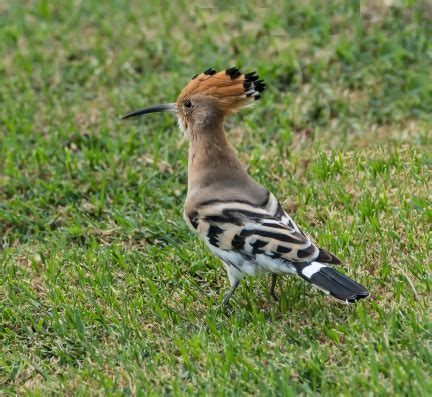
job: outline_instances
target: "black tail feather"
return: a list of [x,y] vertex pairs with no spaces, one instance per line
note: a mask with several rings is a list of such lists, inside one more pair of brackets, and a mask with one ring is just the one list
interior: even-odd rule
[[[303,271],[299,271],[300,276],[309,282],[338,299],[346,302],[353,303],[361,299],[366,298],[369,294],[368,290],[360,284],[334,269],[330,267],[324,266],[312,274],[310,278],[304,275]],[[305,266],[302,270],[306,268]]]

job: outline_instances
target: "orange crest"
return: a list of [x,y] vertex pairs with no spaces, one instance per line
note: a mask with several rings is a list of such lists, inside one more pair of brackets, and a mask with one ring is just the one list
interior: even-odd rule
[[224,71],[218,72],[211,68],[198,75],[194,76],[190,82],[183,88],[176,102],[180,103],[195,94],[208,95],[218,99],[221,110],[226,113],[232,112],[251,103],[255,100],[260,99],[261,95],[265,88],[265,84],[254,72],[242,74],[235,66]]

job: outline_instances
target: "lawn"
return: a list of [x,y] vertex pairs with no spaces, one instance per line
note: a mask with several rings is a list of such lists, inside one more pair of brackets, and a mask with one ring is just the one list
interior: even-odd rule
[[[432,7],[428,1],[284,1],[233,2],[204,0],[199,2],[81,1],[0,1],[0,394],[42,395],[227,395],[424,396],[432,394],[432,328],[430,306],[432,146]],[[157,114],[126,122],[118,119],[130,110],[157,103],[174,101],[191,76],[209,67],[224,69],[235,65],[245,71],[258,70],[268,89],[255,107],[232,116],[225,122],[228,136],[251,175],[277,195],[293,217],[316,242],[345,260],[340,270],[370,288],[371,298],[349,306],[336,302],[297,279],[284,277],[277,286],[281,300],[276,304],[268,294],[270,277],[246,280],[235,293],[230,314],[219,307],[229,283],[222,265],[188,229],[181,216],[187,181],[187,142],[181,135],[171,114]]]

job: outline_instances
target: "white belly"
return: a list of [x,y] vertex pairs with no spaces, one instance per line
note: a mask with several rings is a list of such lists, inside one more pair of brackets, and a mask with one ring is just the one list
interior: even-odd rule
[[244,274],[242,275],[255,276],[266,271],[268,271],[255,261],[245,259],[240,253],[233,251],[229,251],[220,249],[209,244],[207,244],[213,254],[220,258],[225,263],[233,265],[240,272]]
[[225,263],[233,265],[236,269],[236,270],[244,275],[252,276],[256,276],[260,274],[269,272],[279,274],[285,274],[289,273],[294,274],[296,273],[295,267],[290,263],[280,259],[274,259],[263,254],[259,254],[253,259],[246,259],[239,252],[223,250],[207,243],[208,246],[213,254],[220,258]]

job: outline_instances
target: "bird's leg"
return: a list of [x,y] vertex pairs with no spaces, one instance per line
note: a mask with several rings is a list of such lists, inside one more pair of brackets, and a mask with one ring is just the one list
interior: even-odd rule
[[227,307],[230,299],[236,289],[240,283],[240,280],[237,280],[232,283],[231,287],[227,294],[224,298],[222,304],[223,302],[223,306]]
[[228,303],[231,297],[236,289],[240,283],[242,276],[236,267],[231,264],[231,263],[223,261],[223,263],[227,271],[227,273],[230,283],[231,288],[230,289],[224,298],[222,303],[224,307],[229,307]]
[[276,293],[275,294],[275,289],[277,278],[277,274],[273,273],[272,274],[272,279],[271,286],[269,292],[272,297],[273,297],[276,302],[278,301],[278,297]]

